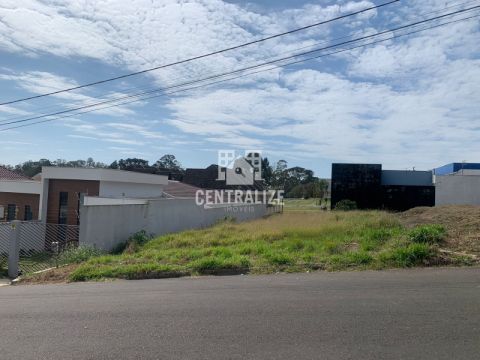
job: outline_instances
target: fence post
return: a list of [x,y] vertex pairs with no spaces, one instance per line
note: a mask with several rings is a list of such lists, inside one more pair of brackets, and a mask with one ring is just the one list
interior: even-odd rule
[[17,277],[19,273],[19,265],[20,235],[20,231],[21,221],[15,220],[11,222],[12,231],[11,229],[9,239],[8,264],[8,276],[13,279]]

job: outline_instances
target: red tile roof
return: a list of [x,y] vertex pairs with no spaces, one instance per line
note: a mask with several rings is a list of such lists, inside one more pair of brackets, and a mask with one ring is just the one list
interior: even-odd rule
[[32,180],[27,177],[17,173],[9,170],[5,168],[0,166],[0,180]]
[[175,198],[195,198],[197,190],[201,190],[200,188],[180,182],[176,181],[169,180],[167,185],[162,189],[167,196]]

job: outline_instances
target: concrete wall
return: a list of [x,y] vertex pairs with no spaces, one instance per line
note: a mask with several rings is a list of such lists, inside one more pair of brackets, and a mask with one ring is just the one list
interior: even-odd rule
[[438,176],[438,174],[435,178],[436,193],[435,191],[435,205],[463,204],[480,205],[480,176],[470,175],[452,175]]
[[145,204],[107,205],[82,205],[80,211],[80,245],[86,245],[109,251],[119,244],[125,242],[133,233],[143,230],[155,235],[160,235],[190,229],[200,228],[209,226],[226,217],[233,217],[238,221],[243,221],[258,218],[266,215],[267,211],[266,205],[261,204],[255,205],[244,205],[236,207],[221,206],[208,208],[196,205],[195,199],[160,199],[156,200],[150,200]]
[[142,198],[150,198],[161,197],[163,193],[163,185],[154,184],[131,183],[108,181],[100,181],[100,186],[99,197],[114,197],[119,198],[119,197]]
[[84,196],[83,199],[83,204],[86,205],[118,205],[131,204],[140,205],[147,204],[149,200],[147,199],[142,199],[120,198],[110,198],[90,196]]

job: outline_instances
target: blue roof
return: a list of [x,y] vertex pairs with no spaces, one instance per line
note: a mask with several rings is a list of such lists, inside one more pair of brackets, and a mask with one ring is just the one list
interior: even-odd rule
[[457,172],[463,169],[474,170],[480,170],[480,163],[450,163],[434,169],[433,171],[435,175],[445,175]]

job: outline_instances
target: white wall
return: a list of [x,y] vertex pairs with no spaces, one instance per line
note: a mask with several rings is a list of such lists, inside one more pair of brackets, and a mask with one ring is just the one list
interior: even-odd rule
[[163,192],[163,186],[156,184],[130,183],[109,181],[100,181],[100,185],[99,194],[100,197],[112,197],[119,198],[123,197],[136,198],[153,198],[162,196]]
[[111,205],[134,204],[141,205],[149,203],[147,199],[141,199],[119,198],[108,198],[92,196],[84,196],[83,200],[83,204],[86,205]]
[[143,230],[155,235],[160,235],[190,229],[206,227],[226,217],[233,217],[240,221],[258,218],[267,214],[266,206],[262,204],[256,205],[245,205],[234,208],[230,207],[205,208],[196,204],[194,199],[159,199],[157,200],[149,200],[147,204],[141,205],[82,205],[80,211],[80,245],[87,245],[96,247],[107,251],[124,242],[134,233]]
[[480,176],[470,175],[452,175],[438,176],[435,177],[435,205],[448,205],[457,204],[480,205]]
[[33,194],[42,194],[42,186],[41,182],[37,181],[19,180],[0,180],[0,192],[16,193]]

